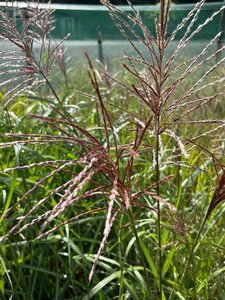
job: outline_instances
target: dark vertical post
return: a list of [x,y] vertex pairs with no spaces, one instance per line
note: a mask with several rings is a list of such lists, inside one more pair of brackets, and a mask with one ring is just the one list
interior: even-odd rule
[[98,56],[99,60],[103,65],[104,63],[104,56],[103,51],[102,40],[102,36],[100,31],[99,30],[97,34],[98,50]]

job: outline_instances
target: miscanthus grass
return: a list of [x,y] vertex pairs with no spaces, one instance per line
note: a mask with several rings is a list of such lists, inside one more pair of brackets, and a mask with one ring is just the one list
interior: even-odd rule
[[[134,56],[125,53],[121,74],[111,75],[102,67],[96,67],[86,53],[89,88],[79,90],[69,82],[63,46],[52,44],[51,37],[54,21],[50,7],[46,10],[40,9],[38,2],[26,9],[17,8],[22,20],[22,31],[18,30],[10,9],[12,3],[7,2],[6,9],[0,8],[0,39],[12,46],[12,50],[1,52],[0,62],[1,76],[2,126],[4,130],[2,137],[2,183],[1,187],[3,202],[1,209],[1,270],[0,288],[2,297],[17,299],[92,299],[181,299],[210,299],[216,295],[217,299],[223,299],[224,286],[221,282],[224,268],[221,256],[217,255],[215,269],[208,256],[214,248],[224,250],[222,232],[216,231],[223,209],[215,210],[225,199],[225,188],[223,157],[223,133],[225,122],[221,116],[224,82],[223,57],[224,46],[215,51],[215,44],[220,36],[220,32],[193,57],[186,61],[179,59],[190,40],[223,11],[224,5],[196,27],[199,15],[205,4],[204,0],[198,2],[171,34],[167,34],[170,12],[170,1],[161,0],[159,8],[159,15],[155,22],[155,32],[151,32],[132,3],[128,2],[132,9],[131,13],[126,12],[106,1],[102,1],[116,25],[135,52]],[[57,64],[65,79],[65,92],[60,91],[50,75]],[[174,52],[167,58],[168,48],[181,30],[185,30]],[[36,287],[42,272],[44,277],[39,292]],[[140,45],[145,48],[148,55],[142,55]],[[39,264],[33,263],[37,255]],[[37,54],[34,45],[39,45]],[[211,242],[210,235],[216,239]]]

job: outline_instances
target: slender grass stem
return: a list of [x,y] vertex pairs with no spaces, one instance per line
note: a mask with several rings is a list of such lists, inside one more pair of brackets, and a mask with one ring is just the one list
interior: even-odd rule
[[[161,213],[160,204],[158,200],[157,205],[157,210],[158,214],[157,219],[158,241],[158,258],[159,278],[159,299],[161,300],[162,298],[162,259],[161,236]],[[159,161],[159,140],[160,132],[159,127],[160,129],[159,123],[160,125],[160,119],[158,115],[156,118],[156,150],[155,148],[156,156],[156,166],[155,170],[156,176],[156,183],[157,181],[156,189],[157,195],[159,198],[160,194],[160,186],[159,182],[160,178]]]
[[[65,110],[63,106],[62,102],[56,92],[49,80],[42,70],[40,68],[40,72],[44,79],[47,85],[48,85],[54,96],[58,102],[60,106],[63,110],[64,112]],[[67,110],[66,112],[68,113]]]
[[129,215],[131,228],[135,237],[137,244],[137,246],[141,263],[144,269],[144,273],[146,281],[146,283],[148,290],[148,299],[150,300],[151,291],[151,287],[147,271],[147,269],[144,254],[142,250],[141,245],[137,231],[135,227],[134,218],[131,210],[128,211]]
[[195,251],[198,244],[199,239],[202,232],[204,226],[207,220],[208,214],[207,216],[207,212],[203,220],[199,230],[196,238],[195,239],[194,243],[190,252],[190,254],[186,264],[183,272],[181,278],[179,285],[179,291],[183,290],[182,289],[183,284],[185,276],[192,260],[193,259],[193,255]]
[[8,120],[10,129],[13,134],[14,130],[15,132],[14,127],[11,120],[10,114],[8,108],[6,108],[6,111],[5,109],[7,116]]
[[119,282],[120,282],[119,289],[119,295],[118,300],[123,300],[124,288],[124,269],[125,265],[124,252],[123,235],[122,230],[121,231],[123,220],[123,214],[122,214],[120,219],[119,226],[120,230],[119,228],[118,240],[119,238],[119,252],[120,268],[121,272]]

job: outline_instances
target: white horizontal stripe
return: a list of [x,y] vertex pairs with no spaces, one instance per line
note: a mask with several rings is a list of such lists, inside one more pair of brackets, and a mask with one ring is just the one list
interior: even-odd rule
[[[103,5],[86,5],[64,4],[47,4],[39,3],[39,7],[44,9],[45,8],[51,8],[54,10],[64,10],[95,11],[107,11],[107,8]],[[20,2],[14,1],[15,2],[10,2],[8,3],[8,7],[17,7],[21,8],[30,7],[35,7],[38,5],[35,3],[30,2],[28,3],[24,2]],[[171,10],[174,11],[190,10],[196,5],[194,4],[171,4]],[[157,5],[136,5],[134,6],[137,11],[158,11],[159,9],[159,4]],[[218,9],[222,6],[223,2],[215,2],[213,3],[208,3],[204,5],[202,9],[205,10],[214,10]],[[132,10],[130,6],[126,5],[120,5],[118,7],[125,11],[130,11]],[[6,6],[6,2],[0,2],[0,7],[4,7]]]

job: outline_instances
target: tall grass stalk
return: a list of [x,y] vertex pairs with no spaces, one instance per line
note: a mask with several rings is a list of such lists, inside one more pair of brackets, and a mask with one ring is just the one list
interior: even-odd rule
[[[158,216],[157,220],[158,234],[158,242],[159,262],[159,296],[161,300],[162,298],[162,254],[162,244],[161,221],[161,213],[160,202],[158,202],[157,205],[157,210]],[[160,135],[159,131],[160,125],[158,117],[156,121],[157,122],[156,125],[157,130],[156,131],[156,147],[155,152],[156,150],[156,174],[157,188],[156,186],[157,192],[157,196],[160,197],[160,183],[159,185],[160,177],[159,157],[160,148],[159,147],[159,139]]]

